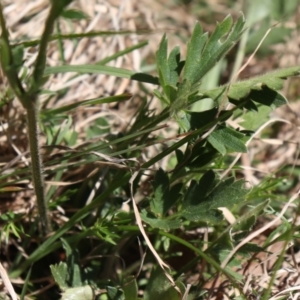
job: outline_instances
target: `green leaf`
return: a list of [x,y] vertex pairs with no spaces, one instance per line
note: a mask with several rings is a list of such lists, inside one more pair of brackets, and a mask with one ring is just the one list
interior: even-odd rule
[[164,34],[161,41],[157,52],[156,53],[156,63],[158,67],[158,71],[159,75],[160,83],[163,89],[164,89],[166,85],[170,83],[170,77],[168,65],[168,40]]
[[66,19],[77,20],[88,19],[88,15],[87,15],[83,12],[78,10],[72,9],[67,9],[69,10],[65,10],[61,13],[61,17],[62,17]]
[[160,84],[163,90],[163,95],[156,95],[164,102],[171,105],[170,110],[171,116],[174,116],[181,127],[185,132],[186,127],[183,121],[178,118],[177,113],[183,109],[188,105],[197,101],[204,95],[198,96],[198,91],[201,78],[228,52],[241,36],[245,22],[242,15],[232,27],[233,19],[229,16],[216,26],[215,30],[209,38],[207,33],[203,34],[200,24],[196,23],[190,42],[188,43],[187,56],[184,67],[183,80],[179,82],[179,77],[183,64],[180,60],[180,52],[178,47],[174,48],[170,54],[169,59],[167,59],[167,53],[168,49],[167,40],[165,34],[163,37],[156,55],[156,61]]
[[229,101],[236,106],[239,106],[240,110],[246,109],[246,110],[258,112],[258,108],[256,104],[248,97],[247,101],[240,102],[239,100],[234,100],[236,99],[229,98]]
[[93,289],[88,285],[80,287],[69,288],[62,293],[62,295],[61,300],[93,300],[95,299],[95,295]]
[[67,268],[68,268],[66,263],[62,262],[60,262],[59,265],[50,265],[51,272],[54,279],[56,283],[57,283],[61,290],[66,290],[68,287],[67,281],[69,280],[69,276]]
[[176,97],[176,86],[182,66],[180,62],[180,48],[176,47],[172,50],[168,59],[168,41],[165,35],[164,35],[160,43],[159,49],[156,53],[156,63],[160,81],[160,84],[162,87],[165,95],[168,100],[168,103],[172,102]]
[[194,83],[202,59],[201,54],[206,43],[208,39],[208,33],[201,34],[203,33],[203,31],[201,25],[197,22],[194,28],[191,39],[190,40],[187,44],[187,55],[184,69],[183,78],[187,80],[192,83]]
[[260,253],[264,251],[264,249],[258,245],[253,243],[247,243],[241,247],[238,251],[237,253],[241,255],[246,255],[250,253]]
[[167,197],[169,192],[169,179],[167,175],[164,171],[164,170],[160,168],[156,173],[153,185],[154,189],[154,198],[150,203],[151,210],[156,214],[160,216],[164,215],[165,211],[164,206],[165,205],[164,201]]
[[[242,15],[232,27],[233,20],[231,16],[227,16],[220,24],[217,24],[216,28],[206,43],[204,49],[203,46],[206,36],[202,34],[202,38],[193,36],[191,41],[190,52],[192,56],[191,60],[185,68],[192,68],[192,71],[186,70],[184,72],[185,76],[191,80],[193,84],[198,83],[205,74],[231,49],[240,38],[243,32],[245,21]],[[200,47],[198,55],[201,57],[196,59],[196,49],[194,49],[197,44]],[[196,31],[199,35],[201,32],[198,27],[200,25],[195,25],[197,26]],[[194,67],[192,59],[194,59],[195,66]],[[187,56],[187,60],[189,59]]]
[[268,106],[274,108],[279,107],[286,104],[287,103],[287,99],[282,95],[274,90],[269,88],[268,86],[262,85],[261,89],[255,89],[251,90],[251,91],[247,98],[249,98],[254,101],[263,105]]
[[[297,67],[292,67],[278,70],[259,76],[246,80],[231,84],[228,91],[228,85],[223,86],[207,91],[200,91],[201,94],[203,94],[203,98],[209,97],[220,104],[225,94],[229,98],[237,100],[245,100],[252,90],[258,90],[265,86],[273,90],[280,90],[283,86],[283,82],[287,77],[296,76],[300,74],[300,66],[295,66]],[[278,102],[275,97],[273,105],[282,105],[282,99]]]
[[107,295],[109,300],[125,300],[123,299],[127,300],[124,297],[124,296],[123,292],[119,289],[115,288],[117,287],[108,286],[106,287],[107,291]]
[[226,149],[233,152],[239,152],[246,153],[247,149],[242,140],[245,136],[241,133],[237,131],[227,127],[222,126],[213,131],[207,139],[210,144],[223,155],[227,154],[226,153]]
[[207,139],[210,144],[219,152],[224,156],[226,153],[226,149],[222,142],[219,141],[215,136],[211,134],[208,138],[209,139]]
[[169,84],[172,86],[176,87],[176,85],[178,81],[181,70],[180,57],[180,50],[179,46],[176,46],[171,52],[168,59],[169,77]]
[[171,108],[170,106],[171,115],[174,115],[181,110],[187,106],[189,96],[193,95],[196,93],[193,90],[190,82],[186,80],[184,80],[184,81],[178,84],[176,98],[175,96],[172,100],[171,98]]
[[272,111],[272,109],[266,106],[264,106],[260,105],[259,107],[258,105],[258,111],[248,111],[240,118],[242,119],[239,123],[240,125],[249,130],[253,130],[253,131],[257,130],[260,126],[266,123],[270,118],[270,114]]
[[70,278],[71,286],[75,287],[77,286],[81,286],[82,284],[80,268],[80,264],[79,255],[78,249],[74,248],[71,247],[65,239],[61,238],[62,243],[64,250],[65,248],[67,258],[67,262]]
[[179,228],[182,224],[182,223],[180,218],[166,219],[168,218],[163,219],[153,215],[145,210],[142,210],[140,214],[143,221],[151,226],[151,227],[156,228],[157,228],[168,231],[168,230],[173,229]]
[[181,112],[174,116],[174,117],[179,125],[181,130],[184,132],[187,132],[191,130],[200,129],[200,128],[205,126],[214,120],[216,115],[217,115],[218,109],[214,108],[209,110],[198,112],[183,110]]
[[214,178],[214,172],[209,171],[203,175],[198,184],[194,181],[192,181],[184,198],[181,215],[188,220],[193,221],[200,221],[216,223],[222,220],[222,213],[216,208],[223,207],[230,208],[244,200],[248,190],[244,186],[244,180],[234,181],[234,177],[217,183]]
[[144,293],[144,300],[152,300],[156,299],[163,300],[179,300],[180,298],[178,293],[167,278],[161,268],[157,268],[152,270],[146,289]]
[[136,280],[134,276],[129,276],[131,277],[126,278],[126,280],[123,286],[123,290],[124,294],[126,300],[137,300],[138,298],[138,288]]
[[168,175],[164,171],[161,167],[156,173],[153,185],[154,191],[154,196],[150,203],[150,207],[152,211],[159,217],[164,216],[168,212],[172,205],[176,202],[180,195],[180,191],[182,186],[181,184],[174,185],[170,191]]

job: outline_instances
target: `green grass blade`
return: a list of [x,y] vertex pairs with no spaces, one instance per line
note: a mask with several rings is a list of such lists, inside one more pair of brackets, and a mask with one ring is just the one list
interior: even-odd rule
[[45,69],[44,76],[53,74],[64,73],[72,72],[85,74],[89,73],[98,74],[103,74],[113,76],[130,79],[142,82],[147,83],[158,85],[159,83],[157,78],[148,74],[142,73],[138,73],[135,71],[114,67],[109,66],[97,65],[69,65],[65,66],[48,67]]
[[143,41],[137,44],[127,48],[121,51],[119,51],[112,55],[107,57],[104,59],[96,63],[98,65],[104,65],[111,61],[115,60],[116,59],[133,51],[141,48],[147,45],[148,43],[148,41]]
[[108,97],[101,98],[97,98],[86,100],[80,101],[54,109],[48,109],[43,111],[43,113],[48,114],[57,114],[67,112],[81,106],[89,106],[107,103],[120,102],[126,101],[130,99],[132,95],[128,93],[129,94],[124,94]]
[[[56,34],[52,35],[49,37],[49,41],[54,41],[58,39],[63,40],[73,39],[92,38],[100,36],[122,35],[126,35],[135,34],[140,35],[153,33],[153,31],[151,30],[142,30],[134,31],[126,30],[122,30],[120,31],[93,31],[85,33],[80,33],[60,34]],[[18,45],[22,45],[25,47],[32,47],[36,46],[40,43],[40,39],[32,39],[34,40],[30,40],[19,42],[17,41],[13,43],[12,44],[13,47]]]

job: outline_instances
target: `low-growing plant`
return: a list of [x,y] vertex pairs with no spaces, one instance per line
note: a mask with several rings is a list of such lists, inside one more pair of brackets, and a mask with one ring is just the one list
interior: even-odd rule
[[[7,234],[10,228],[21,246],[29,255],[26,259],[17,253],[9,268],[11,278],[26,277],[27,284],[17,290],[22,299],[37,288],[33,281],[43,275],[51,273],[61,292],[61,299],[96,299],[127,300],[146,299],[209,299],[210,295],[204,285],[221,277],[228,282],[227,289],[239,291],[239,299],[248,299],[250,293],[243,290],[245,279],[237,270],[239,266],[274,241],[270,239],[262,248],[246,238],[254,227],[258,218],[269,206],[269,198],[264,185],[274,181],[265,179],[259,187],[247,188],[243,179],[238,179],[230,172],[241,153],[247,152],[247,146],[261,125],[269,119],[270,111],[287,103],[286,98],[279,92],[285,79],[299,74],[300,66],[281,69],[236,83],[233,79],[225,85],[207,89],[202,84],[206,75],[239,41],[246,29],[243,14],[234,22],[230,15],[219,23],[210,35],[197,22],[187,45],[186,57],[182,58],[181,49],[176,47],[169,51],[166,34],[162,38],[155,57],[157,76],[109,66],[107,62],[145,45],[141,43],[93,65],[68,65],[64,58],[62,40],[98,36],[102,32],[66,35],[60,33],[53,35],[53,27],[59,29],[59,17],[84,18],[84,14],[67,8],[71,0],[57,1],[53,0],[42,37],[39,41],[10,42],[2,7],[0,7],[0,18],[2,31],[0,52],[2,71],[9,85],[3,94],[11,101],[16,97],[20,100],[27,114],[27,129],[30,146],[31,169],[24,167],[9,174],[0,173],[0,191],[7,191],[20,180],[32,178],[36,199],[37,213],[30,213],[31,225],[25,222],[26,216],[20,216],[26,224],[26,228],[11,225],[12,218],[4,228]],[[72,128],[72,119],[69,112],[78,108],[106,103],[128,101],[133,96],[129,93],[80,101],[56,108],[44,108],[39,102],[39,97],[46,92],[44,88],[49,76],[66,72],[104,74],[156,85],[153,95],[160,100],[164,109],[160,112],[153,112],[145,98],[137,109],[134,121],[121,133],[113,135],[105,118],[99,119],[87,133],[89,137],[82,146],[77,143],[77,135]],[[58,191],[52,186],[45,194],[44,176],[60,181],[70,171],[92,167],[96,171],[88,178],[84,178],[70,189]],[[21,71],[23,56],[22,48],[31,47],[37,44],[39,49],[33,69],[22,77]],[[53,67],[47,66],[47,46],[50,40],[57,40],[61,48],[61,65]],[[180,129],[173,139],[154,135],[156,131],[165,127],[168,120],[174,120]],[[73,207],[77,212],[68,213],[68,220],[62,223],[56,222],[54,212],[58,206]],[[198,287],[187,286],[185,274],[201,264]],[[187,233],[206,227],[213,228],[206,243],[198,237],[191,239]],[[46,160],[42,163],[39,135],[41,129],[47,137]],[[147,181],[144,176],[149,176],[152,186],[137,204],[135,198]],[[156,144],[161,151],[152,157],[143,154],[145,149]],[[293,228],[285,224],[277,234],[293,236]],[[101,178],[101,187],[90,200],[87,195]],[[224,214],[229,211],[236,216],[230,225],[225,221]],[[170,161],[170,168],[158,168],[159,161],[166,158]],[[123,266],[122,260],[129,264],[131,252],[135,252],[132,265]],[[129,199],[130,211],[121,210],[122,205]],[[260,292],[264,300],[270,291],[269,287]],[[48,297],[58,298],[57,290],[51,290]],[[236,119],[240,127],[230,125],[229,119]],[[137,235],[146,242],[140,244],[133,241]],[[191,254],[187,261],[179,259],[186,252]],[[60,92],[48,92],[50,100]],[[121,272],[114,272],[112,268],[120,265]],[[205,109],[196,109],[198,103],[204,104]],[[52,154],[53,149],[58,149],[58,153]],[[150,251],[143,253],[146,246]],[[226,171],[230,176],[221,173]]]

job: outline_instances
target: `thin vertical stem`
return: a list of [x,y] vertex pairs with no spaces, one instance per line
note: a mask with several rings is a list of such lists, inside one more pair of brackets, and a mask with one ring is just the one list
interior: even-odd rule
[[63,10],[72,0],[60,0],[58,1],[53,1],[46,21],[44,31],[42,35],[37,58],[35,62],[31,83],[29,90],[25,91],[18,75],[17,69],[14,66],[14,59],[12,53],[12,49],[9,42],[9,36],[4,17],[2,5],[0,1],[0,24],[2,32],[0,39],[0,60],[3,71],[7,78],[11,87],[26,110],[27,114],[28,136],[30,146],[30,150],[32,169],[32,174],[38,209],[42,232],[47,235],[51,230],[51,224],[49,216],[47,203],[45,195],[45,190],[43,176],[43,167],[39,145],[39,126],[38,122],[39,118],[38,99],[38,94],[44,81],[43,76],[46,63],[47,46],[50,37],[52,33],[55,22]]
[[29,93],[31,94],[35,94],[43,84],[43,79],[44,71],[46,64],[46,60],[47,48],[49,40],[54,28],[55,22],[63,10],[72,0],[58,0],[52,1],[52,5],[47,18],[42,36],[40,41],[38,54],[35,63],[34,70],[32,76],[33,81]]
[[31,106],[27,108],[28,135],[30,147],[31,160],[32,170],[32,175],[34,184],[34,188],[37,200],[38,210],[40,221],[42,227],[42,231],[45,235],[51,231],[51,224],[48,212],[47,203],[45,195],[45,191],[43,175],[43,166],[41,157],[39,144],[38,107],[38,103],[37,99],[32,102]]

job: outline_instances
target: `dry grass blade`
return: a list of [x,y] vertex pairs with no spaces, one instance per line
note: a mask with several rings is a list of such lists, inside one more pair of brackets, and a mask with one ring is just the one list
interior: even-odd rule
[[250,63],[251,61],[255,56],[260,47],[271,31],[272,29],[273,28],[279,24],[277,23],[267,30],[267,31],[253,52],[250,56],[245,63],[235,75],[234,73],[233,79],[232,77],[231,83],[235,82],[238,78],[241,73],[245,70]]
[[18,300],[17,294],[16,294],[9,278],[7,273],[5,269],[1,263],[0,261],[0,275],[2,279],[4,284],[8,291],[12,299],[13,300]]
[[153,246],[150,240],[147,235],[143,225],[142,222],[139,211],[134,199],[133,192],[133,183],[139,173],[139,171],[135,171],[131,177],[129,182],[130,184],[131,201],[133,206],[135,216],[137,224],[150,250],[156,259],[161,268],[164,272],[165,275],[173,286],[178,292],[180,294],[182,293],[176,285],[175,282],[172,277],[166,270],[166,268],[169,269],[171,268],[162,260],[157,252]]

